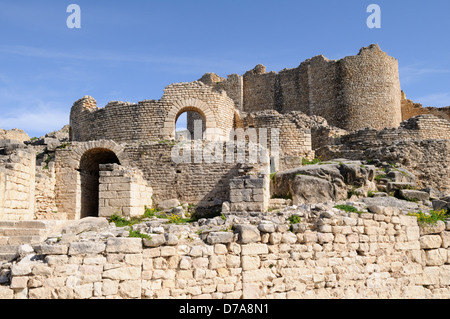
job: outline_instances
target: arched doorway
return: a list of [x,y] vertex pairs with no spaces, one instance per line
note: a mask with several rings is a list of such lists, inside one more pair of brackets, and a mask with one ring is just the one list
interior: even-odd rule
[[99,198],[99,165],[102,164],[114,164],[112,163],[120,164],[119,160],[114,152],[105,148],[94,148],[89,150],[88,150],[82,155],[79,167],[81,191],[80,206],[80,218],[84,218],[90,216],[98,216]]
[[175,119],[176,137],[177,140],[181,139],[188,140],[199,139],[203,139],[206,128],[206,122],[204,117],[201,113],[196,110],[187,108],[180,110]]

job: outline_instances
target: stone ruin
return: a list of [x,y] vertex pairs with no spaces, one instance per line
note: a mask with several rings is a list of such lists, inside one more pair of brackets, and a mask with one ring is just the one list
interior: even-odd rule
[[[134,103],[114,101],[99,109],[94,98],[86,96],[72,105],[69,125],[44,137],[31,139],[21,130],[0,131],[0,298],[324,298],[448,298],[450,294],[450,221],[444,219],[430,225],[419,222],[414,214],[441,211],[444,217],[450,206],[450,123],[445,109],[423,109],[406,98],[400,87],[397,61],[373,45],[360,50],[359,54],[334,61],[319,55],[302,63],[296,68],[268,73],[261,64],[243,75],[231,74],[226,79],[209,72],[195,82],[170,84],[160,99]],[[176,133],[176,122],[182,113],[187,113],[187,131]],[[126,226],[114,223],[118,220],[131,222]]]

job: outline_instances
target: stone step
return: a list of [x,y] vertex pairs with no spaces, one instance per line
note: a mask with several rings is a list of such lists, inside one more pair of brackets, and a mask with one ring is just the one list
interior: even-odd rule
[[31,229],[47,229],[47,223],[42,221],[0,221],[0,228],[11,228],[18,229],[22,228]]
[[45,236],[47,232],[45,229],[27,228],[1,228],[0,226],[0,236],[8,237],[19,236]]
[[9,237],[8,242],[9,245],[13,245],[32,244],[37,244],[41,242],[44,238],[40,236],[11,236],[13,237]]

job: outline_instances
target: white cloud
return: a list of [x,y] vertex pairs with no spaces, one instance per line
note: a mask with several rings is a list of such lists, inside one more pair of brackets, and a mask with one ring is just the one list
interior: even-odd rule
[[446,74],[450,73],[450,69],[441,69],[414,64],[414,65],[399,67],[399,71],[400,79],[402,85],[411,83],[417,81],[422,80],[424,76],[431,75],[442,74]]
[[23,130],[31,136],[42,136],[50,132],[61,129],[65,125],[69,123],[69,114],[57,109],[49,109],[45,107],[40,107],[38,108],[32,108],[28,110],[17,110],[19,111],[0,117],[0,128],[5,129],[9,129],[18,128]]
[[414,102],[422,104],[425,107],[431,106],[436,107],[441,107],[450,106],[450,93],[446,92],[442,93],[436,93],[423,96],[419,97],[413,97],[412,99]]

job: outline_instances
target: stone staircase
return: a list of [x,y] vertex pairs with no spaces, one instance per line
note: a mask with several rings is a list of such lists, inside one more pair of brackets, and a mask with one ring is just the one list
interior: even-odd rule
[[34,220],[32,221],[0,221],[0,262],[9,261],[13,260],[18,256],[17,252],[19,247],[24,244],[31,244],[29,245],[37,244],[45,240],[51,232],[55,231],[55,227],[58,223],[54,221],[42,221]]

